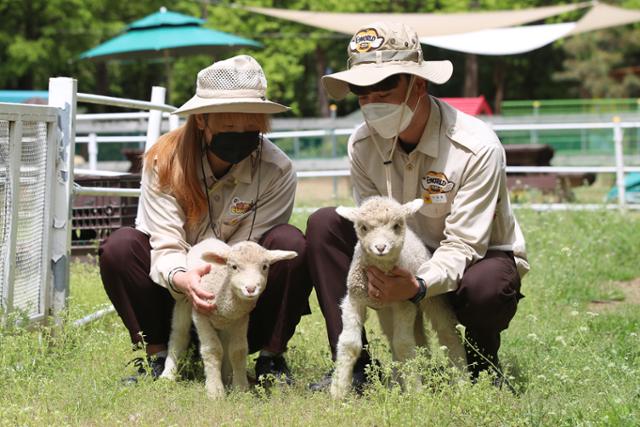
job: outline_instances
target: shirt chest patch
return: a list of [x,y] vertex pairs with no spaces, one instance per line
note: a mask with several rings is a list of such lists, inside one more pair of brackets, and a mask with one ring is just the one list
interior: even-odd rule
[[244,201],[237,197],[232,199],[232,202],[229,209],[229,214],[237,216],[242,215],[248,212],[252,209],[253,205],[253,201]]
[[441,172],[429,171],[425,175],[421,180],[422,193],[422,197],[425,204],[432,204],[446,203],[448,200],[448,194],[455,188],[455,183],[450,181],[445,174]]

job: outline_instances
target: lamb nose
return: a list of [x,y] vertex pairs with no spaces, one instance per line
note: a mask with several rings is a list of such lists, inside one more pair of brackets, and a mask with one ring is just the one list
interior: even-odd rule
[[378,252],[382,253],[384,250],[386,246],[387,245],[381,244],[377,244],[376,246],[375,244],[375,248],[379,251]]
[[256,290],[256,287],[254,286],[248,286],[247,285],[246,290],[249,294],[253,294]]

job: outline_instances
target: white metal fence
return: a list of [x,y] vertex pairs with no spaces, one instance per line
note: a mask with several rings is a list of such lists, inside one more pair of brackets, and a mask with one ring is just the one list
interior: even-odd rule
[[[623,144],[625,131],[633,129],[640,133],[640,120],[634,120],[627,115],[623,120],[615,117],[611,121],[587,122],[574,120],[566,123],[488,123],[497,132],[527,131],[532,133],[550,131],[579,131],[584,132],[610,130],[610,145],[613,149],[613,155],[609,166],[596,165],[592,166],[511,166],[507,167],[507,174],[523,173],[550,174],[612,173],[616,175],[617,199],[618,207],[623,207],[627,204],[628,200],[625,194],[624,177],[626,173],[640,171],[640,166],[625,166]],[[289,139],[294,141],[294,152],[299,151],[299,140],[306,138],[330,138],[333,145],[332,152],[335,157],[337,137],[350,135],[354,128],[327,128],[309,130],[279,131],[272,132],[267,135],[270,139],[276,141]],[[82,169],[83,173],[97,170],[97,159],[99,143],[116,142],[120,143],[133,142],[149,144],[149,136],[133,135],[108,136],[91,133],[87,136],[77,137],[76,142],[89,144],[89,169]],[[115,114],[101,114],[79,115],[78,119],[83,121],[114,120],[128,120],[135,119],[143,122],[149,118],[149,113],[117,113]],[[350,172],[346,168],[328,170],[298,171],[298,178],[321,178],[326,177],[335,179],[348,176]],[[176,128],[178,124],[176,116],[170,116],[165,111],[164,116],[173,120],[171,128]],[[574,205],[566,206],[572,208],[579,208]],[[127,194],[133,194],[129,189]]]
[[[6,319],[9,313],[18,313],[32,321],[41,320],[65,307],[68,294],[71,235],[74,168],[76,109],[78,101],[152,110],[148,116],[147,147],[159,138],[162,111],[173,111],[175,107],[164,104],[165,89],[157,87],[153,89],[151,102],[124,99],[77,93],[77,81],[69,78],[51,78],[49,86],[49,106],[0,103],[0,320]],[[171,119],[170,126],[177,126],[177,120]],[[91,195],[91,188],[80,191]]]
[[[41,320],[45,315],[53,300],[53,276],[49,261],[51,252],[49,237],[52,231],[52,204],[55,188],[54,182],[65,178],[56,174],[55,167],[57,160],[62,160],[62,119],[57,108],[42,106],[27,106],[16,104],[1,104],[0,109],[0,201],[0,311],[6,314],[17,310],[31,320]],[[62,167],[58,173],[64,173]]]

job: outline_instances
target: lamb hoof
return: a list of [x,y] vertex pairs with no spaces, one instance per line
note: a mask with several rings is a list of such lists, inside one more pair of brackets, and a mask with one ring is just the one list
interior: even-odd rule
[[333,399],[336,400],[340,400],[345,398],[348,392],[348,387],[341,386],[337,381],[332,381],[330,389],[330,393]]
[[223,386],[219,388],[217,387],[215,388],[207,388],[207,394],[210,399],[214,400],[218,400],[223,399],[225,395]]
[[160,376],[159,378],[165,380],[171,381],[174,382],[176,381],[176,377],[175,373],[171,371],[165,370]]

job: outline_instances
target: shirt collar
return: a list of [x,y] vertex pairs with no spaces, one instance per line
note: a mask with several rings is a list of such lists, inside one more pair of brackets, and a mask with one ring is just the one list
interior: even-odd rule
[[441,112],[439,107],[432,97],[429,94],[430,112],[428,120],[420,140],[416,149],[424,154],[433,158],[437,158],[439,151],[439,145],[441,121]]
[[230,172],[236,181],[246,184],[250,184],[252,181],[252,165],[257,161],[258,155],[258,150],[255,150],[251,155],[241,161],[237,164],[232,166]]
[[[232,165],[230,169],[225,176],[220,179],[224,180],[229,178],[233,178],[233,181],[248,184],[252,183],[252,165],[256,160],[259,152],[256,150],[249,156],[241,161],[237,164]],[[207,178],[207,185],[209,186],[220,180],[214,176],[209,163],[206,159],[206,152],[204,157],[201,160],[203,165],[204,173]],[[198,168],[197,174],[201,181],[203,177],[201,168]]]

